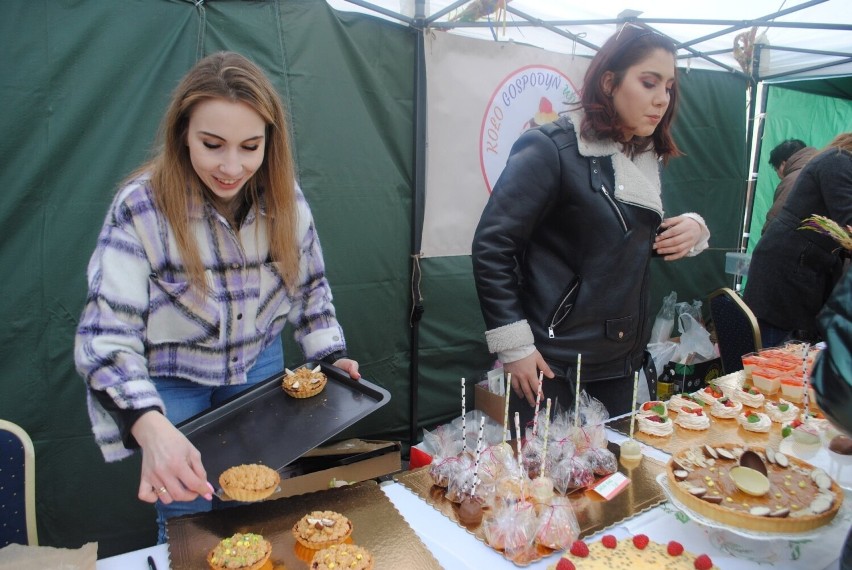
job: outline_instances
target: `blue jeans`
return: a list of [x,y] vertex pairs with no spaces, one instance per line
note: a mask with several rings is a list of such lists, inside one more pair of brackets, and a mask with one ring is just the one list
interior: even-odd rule
[[[175,425],[221,402],[274,375],[283,372],[284,366],[283,346],[279,337],[260,354],[256,363],[247,374],[247,383],[233,386],[204,386],[184,379],[167,377],[158,377],[152,378],[166,407],[166,417]],[[175,501],[167,505],[160,501],[156,502],[158,533],[158,545],[167,542],[166,529],[166,520],[172,517],[213,510],[215,502],[215,508],[221,508],[222,504],[215,495],[212,502],[200,497],[193,501],[183,502]]]

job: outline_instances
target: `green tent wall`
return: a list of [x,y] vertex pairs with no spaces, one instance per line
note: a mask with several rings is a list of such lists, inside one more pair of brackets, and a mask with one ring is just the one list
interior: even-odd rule
[[[5,195],[0,203],[2,290],[0,346],[0,416],[24,427],[36,442],[37,512],[40,544],[72,548],[96,540],[102,557],[153,544],[155,534],[153,508],[136,500],[140,457],[105,465],[93,441],[86,413],[83,383],[73,368],[73,334],[85,297],[85,268],[109,202],[119,182],[148,155],[168,95],[184,72],[201,56],[222,48],[245,53],[268,71],[290,110],[300,182],[312,207],[323,244],[336,304],[353,355],[361,362],[363,375],[391,391],[393,399],[384,409],[348,430],[363,437],[407,440],[409,423],[409,374],[412,351],[419,362],[418,427],[430,427],[458,415],[458,378],[476,379],[490,364],[467,257],[422,260],[424,313],[417,347],[410,342],[411,250],[414,209],[415,65],[416,31],[375,18],[337,13],[319,0],[220,0],[197,4],[188,0],[143,0],[71,2],[2,0],[0,79],[0,183]],[[702,297],[724,283],[723,250],[736,247],[745,183],[745,80],[732,74],[696,70],[682,74],[683,105],[675,134],[686,156],[673,161],[663,176],[668,213],[702,212],[713,232],[713,250],[697,258],[672,264],[655,260],[654,304],[674,288],[682,301]],[[285,333],[287,363],[298,363],[302,356]]]

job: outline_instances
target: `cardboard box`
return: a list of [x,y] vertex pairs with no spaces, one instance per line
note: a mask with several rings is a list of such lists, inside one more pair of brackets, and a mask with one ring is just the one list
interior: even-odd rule
[[280,471],[282,479],[280,489],[269,498],[274,499],[328,489],[333,481],[353,483],[388,475],[402,470],[400,442],[351,439],[324,446],[320,446],[310,451]]
[[504,421],[505,407],[505,397],[488,391],[486,386],[480,383],[474,386],[474,405],[475,409],[482,411],[498,424],[502,426]]

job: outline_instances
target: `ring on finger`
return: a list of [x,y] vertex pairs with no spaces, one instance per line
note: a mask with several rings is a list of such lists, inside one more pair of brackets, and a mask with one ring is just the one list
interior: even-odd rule
[[164,486],[161,486],[157,491],[158,494],[164,495],[169,492],[168,491]]

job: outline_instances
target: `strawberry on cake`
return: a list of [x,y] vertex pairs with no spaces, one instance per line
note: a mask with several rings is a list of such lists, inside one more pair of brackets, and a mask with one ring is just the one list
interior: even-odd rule
[[772,422],[767,414],[758,412],[748,411],[749,412],[744,412],[737,416],[737,420],[742,428],[748,431],[762,433],[769,432]]
[[713,385],[709,385],[704,388],[692,393],[691,395],[706,405],[711,405],[718,399],[724,396],[723,392],[720,389]]
[[685,406],[681,408],[674,423],[685,429],[699,431],[709,429],[710,425],[710,420],[708,416],[704,414],[703,408],[698,404],[694,407],[689,407]]
[[723,397],[716,400],[711,406],[710,413],[715,417],[725,419],[732,419],[737,417],[742,410],[743,406],[742,402],[735,401],[727,397]]
[[693,397],[687,393],[680,393],[672,396],[667,403],[668,410],[675,413],[679,412],[681,408],[685,406],[694,407],[697,405],[702,405],[702,402]]
[[764,405],[765,397],[756,387],[742,387],[740,388],[730,390],[727,395],[732,399],[741,403],[745,406],[753,408],[758,408]]
[[685,550],[679,542],[671,541],[665,545],[650,540],[647,535],[640,534],[628,539],[619,540],[613,535],[603,535],[600,541],[589,543],[579,540],[574,543],[569,550],[565,552],[556,564],[548,566],[548,570],[709,570],[718,569],[707,554],[696,555]]
[[637,414],[636,419],[639,431],[653,436],[662,437],[670,436],[673,432],[673,422],[667,417],[654,414]]
[[661,401],[649,401],[643,403],[640,407],[638,414],[643,415],[650,415],[667,416],[667,407],[665,402]]
[[765,404],[765,411],[772,421],[778,423],[782,423],[790,422],[800,416],[800,409],[789,401],[779,398],[778,402],[768,401]]

